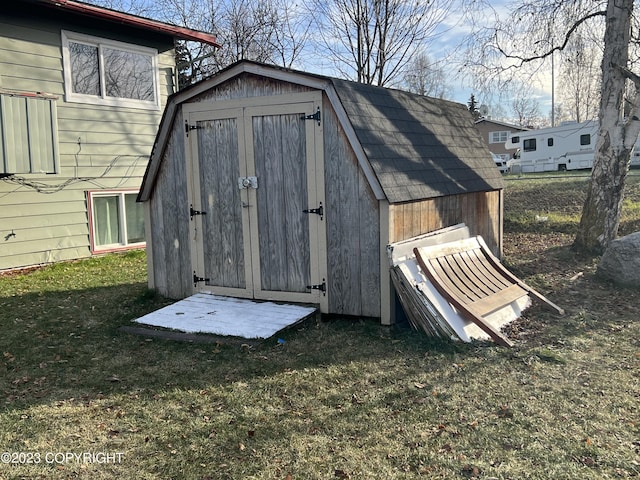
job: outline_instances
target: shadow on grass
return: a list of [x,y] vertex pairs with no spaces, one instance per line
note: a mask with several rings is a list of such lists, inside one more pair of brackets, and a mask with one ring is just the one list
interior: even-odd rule
[[[334,317],[318,322],[311,320],[284,332],[253,347],[240,347],[237,343],[199,344],[147,338],[122,332],[119,327],[131,324],[132,320],[171,302],[149,291],[143,282],[78,290],[31,293],[0,298],[0,319],[4,332],[0,340],[0,393],[5,400],[0,406],[0,411],[65,400],[69,398],[90,400],[120,393],[137,392],[149,397],[171,389],[201,389],[273,375],[289,369],[301,369],[389,358],[406,354],[422,356],[425,351],[447,356],[463,353],[471,347],[431,339],[402,325],[391,328],[380,326],[377,320],[346,319]],[[277,343],[277,338],[285,339],[285,344]]]

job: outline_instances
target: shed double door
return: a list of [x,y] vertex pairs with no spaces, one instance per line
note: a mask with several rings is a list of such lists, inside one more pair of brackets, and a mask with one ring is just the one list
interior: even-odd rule
[[[296,95],[291,103],[278,103],[274,97],[210,104],[206,110],[202,104],[185,106],[186,129],[189,133],[191,188],[191,213],[194,284],[196,291],[249,298],[321,304],[326,304],[326,236],[323,203],[324,186],[323,175],[322,128],[315,119],[305,118],[320,110],[320,95]],[[264,105],[256,105],[261,99]]]

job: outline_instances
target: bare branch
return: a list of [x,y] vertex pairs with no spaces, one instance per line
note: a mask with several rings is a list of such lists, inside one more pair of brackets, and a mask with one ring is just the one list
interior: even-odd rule
[[599,12],[594,12],[583,17],[576,21],[569,29],[565,35],[563,43],[558,46],[553,46],[543,54],[530,56],[511,55],[506,52],[503,48],[499,46],[496,40],[496,48],[505,58],[510,59],[519,60],[521,65],[538,60],[544,59],[550,56],[555,52],[564,50],[576,30],[583,24],[593,18],[601,16],[606,17],[606,11],[597,11]]

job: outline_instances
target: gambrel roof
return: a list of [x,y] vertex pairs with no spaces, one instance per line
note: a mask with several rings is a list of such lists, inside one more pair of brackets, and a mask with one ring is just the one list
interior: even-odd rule
[[247,73],[298,84],[324,91],[337,115],[341,125],[377,198],[397,203],[457,194],[502,189],[503,180],[465,105],[450,101],[308,73],[284,69],[248,61],[240,61],[215,75],[171,96],[168,101],[141,190],[139,198],[143,202],[150,197],[174,117],[181,104],[232,78]]

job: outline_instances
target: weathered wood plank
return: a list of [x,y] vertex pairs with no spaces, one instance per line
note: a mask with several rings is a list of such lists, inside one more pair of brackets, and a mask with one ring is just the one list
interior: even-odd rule
[[256,171],[260,184],[257,192],[258,204],[258,227],[261,281],[263,290],[286,291],[286,267],[285,263],[286,235],[286,230],[284,182],[285,176],[283,171],[282,156],[282,132],[278,116],[258,116],[252,118],[254,153]]
[[481,316],[484,317],[527,295],[527,291],[522,288],[518,285],[513,284],[499,292],[499,294],[486,296],[474,302],[469,306]]
[[198,139],[200,186],[201,205],[207,215],[202,215],[205,275],[209,280],[208,285],[236,288],[245,288],[245,263],[243,247],[242,209],[238,184],[239,171],[238,128],[236,117],[209,121],[199,122]]
[[489,191],[439,197],[410,203],[390,205],[390,224],[394,226],[390,234],[392,242],[401,241],[421,233],[427,233],[462,222],[468,225],[472,235],[480,235],[485,238],[492,251],[497,254],[501,251],[501,214],[500,191]]
[[380,219],[378,203],[363,172],[359,172],[358,179],[359,204],[358,206],[360,226],[360,243],[359,247],[360,269],[360,285],[361,311],[359,315],[373,317],[379,317],[381,313],[381,298],[380,240]]
[[306,147],[306,138],[305,127],[298,114],[253,116],[253,137],[255,164],[259,185],[257,193],[258,199],[258,219],[260,254],[260,266],[262,289],[274,291],[308,292],[306,286],[310,284],[310,262],[309,217],[302,210],[316,207],[308,205]]
[[286,270],[287,283],[285,291],[300,292],[307,292],[306,286],[311,283],[310,270],[309,214],[305,214],[303,210],[317,207],[308,203],[307,161],[306,152],[306,134],[304,120],[300,120],[300,114],[281,116],[282,127],[283,175],[289,187],[285,191],[285,198],[284,213],[286,220],[285,227],[286,255],[289,260]]

